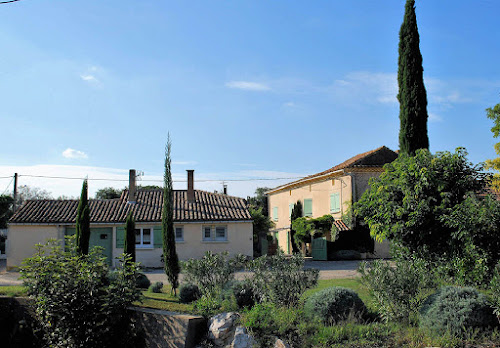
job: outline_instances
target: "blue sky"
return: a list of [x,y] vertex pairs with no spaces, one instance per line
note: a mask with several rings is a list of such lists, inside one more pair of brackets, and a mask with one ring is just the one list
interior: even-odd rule
[[[14,174],[110,178],[126,180],[128,168],[144,171],[144,180],[161,180],[164,148],[168,131],[172,136],[174,179],[184,180],[186,169],[195,169],[195,179],[215,181],[196,183],[197,189],[221,189],[221,180],[294,177],[322,171],[354,155],[384,145],[397,150],[399,125],[396,81],[398,36],[404,10],[404,1],[242,1],[103,1],[24,0],[0,6],[0,116],[3,145],[0,149],[0,177]],[[430,118],[428,122],[431,151],[453,150],[460,145],[467,148],[470,160],[476,163],[495,156],[490,121],[483,110],[500,102],[500,70],[498,66],[500,32],[497,27],[500,2],[493,0],[472,1],[426,0],[416,3]],[[44,188],[54,195],[77,196],[81,186],[81,181],[26,177],[20,178],[20,183]],[[257,186],[275,186],[287,180],[229,182],[229,193],[240,196],[251,195]],[[123,187],[126,182],[90,182],[90,193],[103,186]],[[0,191],[8,188],[10,178],[0,179]],[[178,182],[175,188],[184,188],[185,183]]]

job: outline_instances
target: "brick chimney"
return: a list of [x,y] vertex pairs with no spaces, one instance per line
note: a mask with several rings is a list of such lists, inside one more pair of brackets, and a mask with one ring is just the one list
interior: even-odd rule
[[193,203],[195,201],[194,188],[194,170],[187,170],[187,199],[189,203]]
[[131,203],[135,203],[136,199],[136,170],[134,169],[130,169],[129,172],[129,183],[128,202]]

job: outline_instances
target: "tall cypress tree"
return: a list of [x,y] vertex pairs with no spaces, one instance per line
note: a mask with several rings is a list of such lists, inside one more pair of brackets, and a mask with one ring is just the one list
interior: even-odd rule
[[130,262],[135,262],[136,260],[135,245],[135,223],[132,212],[130,212],[127,217],[125,225],[125,234],[124,253],[130,256],[131,258]]
[[427,130],[427,121],[428,117],[427,108],[427,100],[423,77],[422,57],[419,47],[419,35],[417,25],[414,0],[407,0],[405,7],[405,13],[403,22],[400,29],[399,36],[398,85],[399,87],[398,99],[400,104],[400,127],[399,140],[400,152],[409,155],[414,155],[417,149],[429,149],[429,142]]
[[178,277],[180,271],[180,267],[177,253],[176,252],[175,237],[173,225],[173,190],[171,168],[171,143],[170,136],[168,133],[167,143],[165,151],[165,161],[164,184],[162,220],[163,245],[164,265],[165,272],[172,289],[173,294],[176,295],[176,290],[179,284]]
[[292,247],[292,251],[295,253],[300,252],[300,248],[299,247],[296,243],[294,237],[296,232],[292,227],[292,222],[298,218],[302,217],[303,213],[302,208],[302,204],[300,200],[299,200],[293,206],[290,218],[291,222],[290,230],[291,230],[290,236]]
[[87,180],[84,180],[82,187],[81,195],[77,210],[76,225],[76,251],[81,255],[87,255],[89,251],[90,227],[90,213],[88,199],[88,187]]

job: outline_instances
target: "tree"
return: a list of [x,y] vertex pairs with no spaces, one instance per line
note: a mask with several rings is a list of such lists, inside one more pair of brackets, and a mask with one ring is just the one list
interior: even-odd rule
[[123,190],[121,190],[111,187],[106,187],[101,189],[97,190],[95,197],[95,199],[111,199],[120,198]]
[[130,256],[130,262],[135,262],[136,260],[135,245],[135,223],[132,212],[129,212],[125,224],[125,234],[124,253]]
[[81,195],[77,210],[76,225],[76,248],[77,252],[81,255],[87,255],[89,250],[90,230],[90,211],[88,201],[88,187],[87,180],[84,180],[82,187]]
[[9,219],[12,215],[12,209],[13,201],[14,201],[12,197],[8,195],[0,195],[0,229],[6,229],[7,227],[7,223]]
[[301,217],[302,217],[303,212],[302,211],[302,204],[300,200],[298,200],[296,204],[294,204],[291,214],[291,232],[292,250],[294,252],[299,252],[299,246],[300,244],[295,237],[296,231],[293,227],[293,222],[297,219]]
[[265,187],[260,187],[255,190],[255,196],[248,199],[248,204],[255,207],[256,208],[262,208],[262,212],[265,216],[269,216],[268,209],[268,198],[266,194],[267,190],[268,191],[272,189]]
[[180,272],[180,267],[177,253],[176,252],[175,237],[173,225],[173,192],[171,166],[171,144],[170,135],[168,135],[165,153],[164,191],[163,198],[162,224],[163,242],[164,268],[174,295],[176,295],[176,290],[179,285],[178,276]]
[[[500,135],[500,104],[498,104],[492,108],[486,109],[488,119],[492,119],[495,125],[491,128],[494,138],[498,138]],[[500,157],[490,160],[486,160],[486,169],[493,169],[500,172]],[[500,173],[495,173],[492,178],[491,182],[491,186],[496,190],[500,190]],[[500,141],[494,145],[496,153],[500,156]]]
[[457,233],[457,228],[448,222],[448,218],[458,206],[464,202],[469,194],[482,190],[484,176],[479,167],[472,165],[466,158],[467,152],[462,148],[458,148],[454,153],[442,152],[432,155],[428,150],[422,149],[417,151],[415,156],[402,155],[393,162],[384,166],[384,172],[377,178],[370,178],[370,188],[365,191],[360,200],[354,204],[354,212],[358,220],[367,224],[373,237],[378,241],[387,239],[425,257],[440,256],[444,254],[453,255],[461,252],[463,244]]
[[266,238],[269,231],[274,225],[269,216],[263,215],[263,207],[256,207],[250,204],[249,208],[249,212],[252,218],[253,222],[253,232],[254,248],[254,252],[258,253],[259,255],[262,254],[261,245],[261,239]]
[[398,83],[399,89],[398,98],[400,105],[400,126],[399,139],[400,153],[413,156],[417,149],[429,149],[429,141],[427,131],[427,121],[428,117],[427,108],[427,100],[423,77],[422,57],[419,47],[419,35],[418,31],[415,10],[415,0],[406,0],[404,19],[400,29],[399,36]]
[[18,187],[16,202],[17,208],[21,205],[27,200],[36,200],[49,199],[53,199],[51,193],[38,187],[32,187],[25,185]]

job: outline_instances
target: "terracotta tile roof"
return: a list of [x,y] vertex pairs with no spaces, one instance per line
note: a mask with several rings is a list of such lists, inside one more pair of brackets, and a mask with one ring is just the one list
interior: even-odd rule
[[[187,201],[187,190],[174,190],[174,221],[178,222],[197,221],[233,221],[252,220],[245,200],[241,198],[197,190],[195,190],[195,200],[192,204]],[[89,200],[91,223],[123,223],[129,211],[133,211],[136,222],[160,222],[163,198],[163,190],[139,190],[136,195],[136,203],[132,204],[127,202],[128,191],[124,191],[121,198],[106,200]],[[32,200],[26,202],[11,218],[9,223],[75,223],[78,200]]]
[[362,153],[352,157],[345,161],[333,167],[321,172],[307,176],[303,178],[284,185],[279,186],[269,191],[271,192],[287,188],[301,183],[302,182],[329,174],[339,170],[350,168],[381,168],[385,164],[394,161],[398,156],[398,154],[385,146],[382,146],[373,150]]

